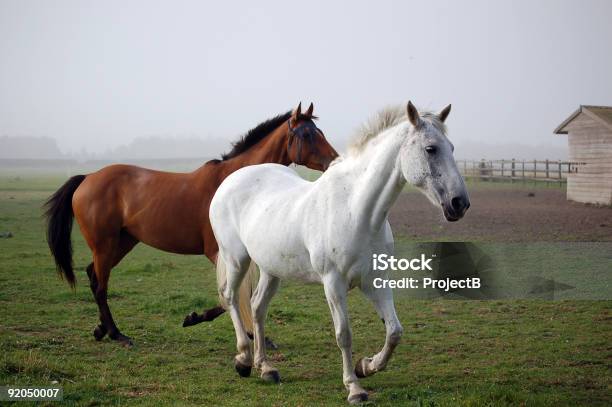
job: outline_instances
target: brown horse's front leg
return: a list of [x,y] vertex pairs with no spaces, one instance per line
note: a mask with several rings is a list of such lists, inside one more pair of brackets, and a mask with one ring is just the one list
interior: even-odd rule
[[224,313],[225,313],[225,309],[220,305],[216,306],[216,307],[206,310],[201,314],[196,313],[195,311],[185,317],[183,324],[183,327],[186,327],[198,324],[204,322],[212,321]]
[[[205,310],[201,315],[194,311],[185,317],[183,323],[183,327],[187,327],[199,324],[199,323],[212,321],[227,311],[225,310],[220,304],[207,310]],[[204,253],[209,260],[214,264],[216,264],[219,249],[217,245],[209,223],[206,224],[204,235],[205,246],[204,249]]]
[[[216,307],[206,310],[201,314],[196,313],[195,311],[186,316],[183,322],[183,327],[187,327],[199,324],[199,323],[212,321],[227,311],[220,305],[216,306]],[[266,349],[271,350],[277,350],[278,346],[269,338],[265,336],[265,341]],[[253,339],[253,333],[246,333],[251,338],[249,339]]]

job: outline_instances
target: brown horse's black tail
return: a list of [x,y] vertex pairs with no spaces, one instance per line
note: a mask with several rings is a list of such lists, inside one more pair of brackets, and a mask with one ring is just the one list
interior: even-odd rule
[[64,276],[70,285],[74,287],[76,281],[73,270],[72,253],[71,233],[74,216],[72,206],[72,197],[75,191],[85,178],[85,175],[77,175],[72,177],[45,202],[44,207],[48,223],[47,230],[47,240],[52,254],[55,260],[57,270],[59,274]]

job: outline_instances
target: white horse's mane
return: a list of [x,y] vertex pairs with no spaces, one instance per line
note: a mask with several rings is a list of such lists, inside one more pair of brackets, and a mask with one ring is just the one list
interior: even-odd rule
[[[388,129],[408,120],[407,115],[407,110],[405,105],[393,105],[382,109],[363,124],[357,131],[353,139],[348,148],[349,155],[357,155],[363,151],[368,143]],[[446,134],[446,128],[443,122],[441,121],[436,113],[429,111],[419,111],[421,118],[432,125],[443,134]]]

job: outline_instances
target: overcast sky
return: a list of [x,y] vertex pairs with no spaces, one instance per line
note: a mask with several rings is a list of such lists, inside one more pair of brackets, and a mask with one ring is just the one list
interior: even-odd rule
[[220,1],[0,1],[0,135],[54,136],[64,152],[86,149],[93,152],[125,144],[137,137],[156,135],[233,138],[264,119],[294,107],[299,101],[314,102],[322,130],[341,150],[356,126],[382,106],[412,100],[416,105],[437,110],[450,102],[454,105],[448,121],[450,136],[459,150],[479,143],[510,144],[556,148],[566,144],[565,136],[554,136],[551,130],[581,104],[612,105],[612,1],[368,1],[246,2]]

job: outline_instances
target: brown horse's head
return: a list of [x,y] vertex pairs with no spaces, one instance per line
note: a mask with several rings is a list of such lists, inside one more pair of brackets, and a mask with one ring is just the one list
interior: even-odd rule
[[317,118],[313,114],[313,104],[311,103],[308,109],[305,113],[301,113],[301,102],[291,116],[288,122],[287,143],[287,153],[291,161],[296,164],[303,165],[316,170],[325,171],[333,160],[338,157],[338,154],[332,146],[327,141],[323,133],[315,124],[313,120]]

